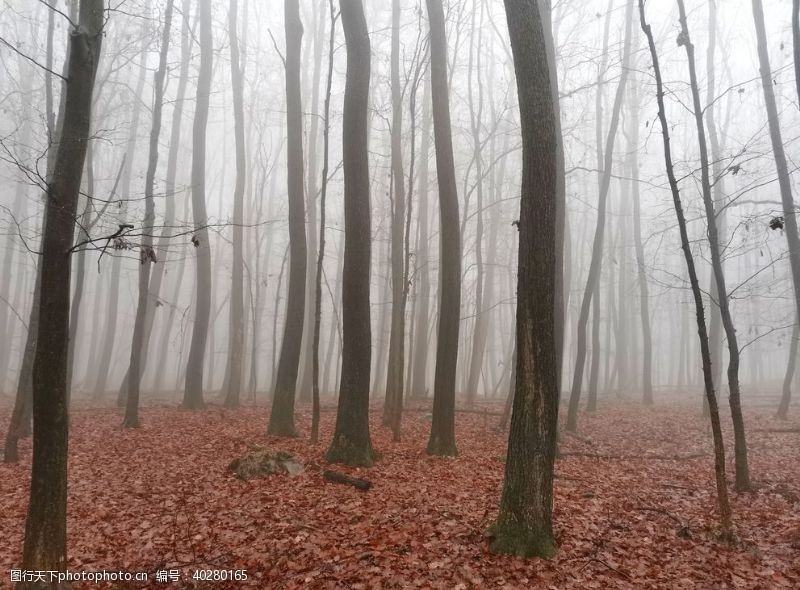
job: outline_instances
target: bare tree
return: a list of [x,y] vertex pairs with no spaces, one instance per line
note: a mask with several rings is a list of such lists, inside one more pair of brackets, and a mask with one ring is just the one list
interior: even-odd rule
[[461,292],[461,241],[459,221],[458,198],[455,175],[450,116],[446,34],[444,12],[441,0],[426,0],[430,27],[431,81],[432,105],[440,211],[440,277],[439,318],[434,386],[433,416],[427,451],[430,455],[457,456],[454,419],[455,409],[455,383],[457,370]]
[[138,299],[132,341],[128,374],[126,411],[123,423],[126,428],[135,428],[139,426],[138,412],[143,361],[149,344],[144,338],[150,336],[146,329],[146,319],[148,307],[155,304],[150,293],[150,280],[151,264],[158,262],[153,245],[153,228],[155,220],[155,203],[154,199],[155,177],[158,164],[158,147],[163,107],[164,83],[166,72],[174,0],[168,0],[165,9],[158,68],[154,77],[154,101],[149,146],[149,157],[145,180],[145,212],[142,227],[143,238],[140,250],[140,264],[138,276]]
[[299,11],[299,0],[285,0],[286,55],[285,60],[287,112],[287,151],[290,263],[285,323],[268,430],[268,434],[289,437],[297,436],[294,423],[294,410],[296,386],[299,367],[304,320],[307,249],[305,229],[302,115],[302,103],[300,77],[300,65],[303,28]]
[[491,551],[525,556],[551,557],[556,550],[552,527],[553,478],[556,449],[559,391],[556,316],[561,304],[557,299],[557,194],[557,135],[556,110],[550,86],[549,62],[539,1],[505,0],[507,18],[516,74],[523,142],[523,163],[519,231],[516,342],[517,348],[515,390],[503,489],[498,517],[491,530]]
[[340,392],[333,440],[325,456],[329,462],[368,467],[372,465],[374,458],[369,429],[369,404],[371,357],[370,286],[371,225],[370,220],[370,183],[368,162],[368,114],[370,75],[370,41],[362,0],[340,0],[340,8],[347,49],[347,69],[343,115],[345,238],[344,264],[341,281],[342,289],[343,332]]
[[694,46],[690,38],[683,0],[677,0],[681,30],[678,41],[686,50],[689,69],[690,83],[700,156],[702,194],[705,211],[709,244],[721,318],[728,345],[729,361],[727,373],[729,388],[729,399],[734,431],[734,443],[736,488],[742,491],[750,488],[745,431],[740,399],[739,368],[739,349],[737,336],[730,310],[728,293],[721,261],[720,240],[717,229],[714,202],[711,186],[707,145],[695,65]]
[[725,473],[725,450],[713,380],[708,335],[701,291],[693,257],[677,180],[674,173],[671,151],[669,129],[664,102],[664,90],[656,47],[650,25],[646,21],[644,6],[644,0],[638,0],[641,27],[646,36],[651,57],[656,84],[656,95],[658,103],[658,115],[661,126],[666,170],[673,199],[673,203],[679,227],[682,248],[693,295],[701,354],[706,398],[708,402],[714,448],[717,497],[722,537],[726,539],[733,539],[732,520]]
[[192,204],[194,231],[192,238],[196,253],[196,278],[195,311],[190,348],[187,360],[183,406],[189,409],[203,408],[203,382],[205,355],[211,308],[211,255],[206,206],[206,135],[212,79],[213,43],[211,22],[212,13],[210,0],[198,0],[199,14],[199,24],[200,64],[197,84],[195,114],[193,128],[193,153],[191,170]]
[[225,403],[227,407],[238,407],[243,374],[244,340],[244,265],[243,244],[244,198],[246,175],[246,165],[243,96],[243,84],[237,28],[238,14],[238,0],[230,0],[228,20],[231,61],[231,82],[233,93],[233,101],[236,154],[236,181],[234,191],[233,232],[233,259],[230,307],[230,342],[226,373],[228,377],[226,384]]
[[[90,130],[92,96],[101,47],[104,18],[103,0],[81,0],[78,24],[70,33],[62,129],[59,140],[53,176],[47,187],[45,232],[42,239],[40,316],[39,333],[33,369],[33,411],[34,429],[30,502],[26,519],[23,565],[26,570],[64,571],[66,567],[66,549],[67,467],[69,422],[67,373],[71,267],[69,260],[74,239],[74,229],[81,182]],[[48,587],[48,583],[22,582],[20,587],[27,590]]]

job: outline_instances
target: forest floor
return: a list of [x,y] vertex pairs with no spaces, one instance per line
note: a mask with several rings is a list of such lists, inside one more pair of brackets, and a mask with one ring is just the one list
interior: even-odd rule
[[[646,409],[633,403],[605,402],[597,414],[580,414],[580,437],[564,435],[556,470],[554,519],[559,552],[553,561],[494,556],[488,553],[485,532],[495,516],[502,482],[507,434],[494,430],[498,417],[461,413],[457,417],[458,458],[430,458],[424,453],[431,419],[426,412],[405,413],[402,443],[392,443],[390,433],[380,426],[380,412],[372,412],[372,444],[381,455],[372,470],[341,470],[371,480],[373,487],[367,492],[323,480],[325,443],[312,447],[306,438],[282,440],[265,437],[267,408],[249,406],[233,412],[216,406],[195,413],[153,404],[143,408],[141,429],[123,430],[117,409],[73,409],[70,449],[68,530],[70,571],[149,572],[149,584],[117,587],[180,588],[602,588],[800,588],[800,433],[768,431],[800,427],[797,409],[788,423],[774,420],[768,407],[748,409],[747,422],[754,491],[732,495],[738,543],[731,546],[717,541],[711,450],[708,427],[695,403]],[[9,587],[10,569],[19,568],[29,484],[30,440],[22,444],[19,465],[0,465],[0,587]],[[226,467],[255,444],[291,452],[307,466],[305,472],[295,477],[280,475],[248,481],[237,480]],[[248,582],[194,582],[194,570],[246,569]],[[155,572],[161,569],[182,569],[183,582],[155,583]],[[330,441],[335,413],[323,412],[321,438]],[[310,410],[301,406],[297,426],[304,435],[309,432]],[[6,426],[10,408],[0,406],[0,425]],[[733,472],[729,448],[728,474]]]

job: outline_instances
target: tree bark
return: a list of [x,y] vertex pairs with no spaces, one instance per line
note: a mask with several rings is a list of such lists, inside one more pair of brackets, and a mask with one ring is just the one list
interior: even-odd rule
[[431,81],[432,103],[440,210],[440,238],[439,317],[434,385],[433,417],[427,450],[428,454],[442,456],[456,456],[458,452],[456,446],[454,420],[455,398],[455,385],[458,357],[461,292],[461,240],[459,223],[458,198],[455,175],[450,116],[446,34],[444,12],[441,0],[426,0],[430,26]]
[[191,171],[193,221],[195,233],[192,238],[196,253],[196,278],[195,311],[190,348],[187,360],[182,407],[189,409],[203,408],[203,381],[206,345],[208,336],[212,289],[210,237],[207,227],[208,221],[206,207],[206,134],[211,88],[213,60],[212,13],[210,0],[198,0],[199,14],[199,29],[200,61],[197,85],[195,113],[193,128],[193,153]]
[[368,151],[368,117],[370,74],[370,40],[361,0],[339,0],[347,50],[347,67],[343,119],[343,139],[345,248],[342,282],[343,339],[340,391],[334,436],[326,455],[328,462],[367,467],[372,465],[374,458],[369,429],[369,403],[371,359],[370,287],[371,224],[370,219],[370,185]]
[[303,27],[299,12],[299,0],[285,0],[286,56],[287,142],[290,262],[285,325],[267,434],[288,437],[297,436],[294,423],[294,404],[301,349],[305,308],[305,290],[307,255],[305,223],[302,117],[302,103],[300,77],[300,64]]
[[158,145],[162,118],[164,89],[174,0],[168,0],[165,9],[158,68],[154,77],[154,101],[149,146],[149,155],[145,181],[145,213],[142,225],[143,237],[140,252],[140,263],[138,277],[138,295],[129,365],[126,409],[123,424],[126,428],[135,428],[139,426],[139,418],[138,413],[143,363],[149,343],[144,339],[149,336],[146,330],[146,318],[149,306],[155,304],[150,293],[150,282],[151,264],[155,264],[157,260],[153,245],[153,228],[155,220],[155,176],[158,164]]
[[[69,424],[67,371],[70,298],[70,252],[73,244],[75,220],[82,175],[90,130],[92,95],[101,46],[104,9],[102,0],[81,0],[78,25],[70,33],[64,107],[63,127],[58,147],[52,180],[48,184],[46,210],[46,230],[43,238],[41,264],[42,272],[39,333],[33,369],[33,413],[34,425],[32,471],[29,506],[26,521],[22,565],[25,570],[65,571],[66,567],[66,526],[68,435]],[[49,587],[50,583],[22,582],[17,586],[26,590]]]
[[523,164],[519,229],[517,333],[517,374],[503,489],[498,517],[491,530],[492,538],[490,549],[494,552],[524,556],[553,557],[556,548],[552,524],[553,482],[559,404],[556,317],[561,305],[557,300],[557,186],[557,135],[556,112],[551,89],[544,28],[538,2],[519,0],[505,0],[506,11],[516,74],[523,142]]

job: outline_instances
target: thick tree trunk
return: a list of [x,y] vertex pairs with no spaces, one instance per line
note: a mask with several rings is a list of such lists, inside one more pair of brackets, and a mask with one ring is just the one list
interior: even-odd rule
[[447,62],[447,48],[444,13],[441,0],[426,0],[430,26],[431,79],[432,105],[440,210],[440,244],[439,317],[434,388],[433,417],[427,451],[430,455],[457,456],[454,421],[455,399],[455,385],[458,357],[459,329],[461,302],[461,240],[459,223],[458,198],[455,175],[450,116]]
[[792,331],[788,362],[786,371],[782,386],[782,394],[777,413],[777,418],[783,420],[787,420],[792,392],[792,381],[794,377],[796,369],[798,352],[798,340],[800,340],[800,322],[797,316],[795,316],[795,323]]
[[195,114],[193,129],[193,152],[191,172],[193,221],[195,233],[192,238],[196,254],[196,285],[194,318],[190,348],[187,359],[182,406],[189,409],[203,408],[203,382],[205,355],[211,308],[212,287],[210,238],[207,226],[208,221],[206,209],[206,133],[211,89],[213,58],[212,13],[210,0],[198,0],[199,12],[199,27],[200,63],[197,84]]
[[557,135],[556,112],[550,85],[549,67],[539,3],[520,0],[505,0],[508,24],[516,71],[523,142],[523,167],[521,188],[517,324],[517,375],[503,489],[498,517],[492,528],[491,551],[527,557],[534,556],[550,558],[556,549],[552,523],[553,483],[559,403],[556,316],[562,305],[557,300],[557,204]]
[[294,423],[294,404],[302,340],[305,303],[305,291],[307,252],[305,221],[302,119],[302,104],[300,78],[300,64],[303,29],[299,12],[299,0],[285,0],[286,56],[287,144],[290,263],[285,323],[271,411],[267,432],[271,435],[291,437],[297,436]]
[[372,465],[374,457],[369,430],[369,404],[371,357],[370,290],[371,221],[370,209],[370,185],[368,151],[368,117],[370,74],[370,40],[361,0],[339,0],[347,50],[347,70],[343,114],[345,247],[342,280],[343,340],[340,392],[334,437],[326,455],[328,462],[367,467]]
[[229,377],[226,381],[225,406],[233,408],[239,405],[240,392],[242,384],[244,351],[244,264],[243,245],[244,197],[246,174],[245,136],[244,129],[243,86],[237,27],[238,15],[238,0],[230,0],[229,11],[229,33],[231,60],[231,79],[233,94],[234,119],[236,150],[236,182],[234,192],[233,231],[233,259],[230,316],[229,346],[226,373]]
[[732,520],[725,473],[725,450],[714,387],[707,330],[702,296],[693,257],[677,181],[674,172],[671,153],[669,130],[664,103],[664,90],[656,48],[651,29],[645,19],[644,0],[638,0],[641,27],[647,38],[656,82],[656,94],[659,110],[658,114],[661,126],[666,170],[672,194],[674,207],[679,227],[682,248],[691,286],[695,307],[706,397],[708,401],[714,448],[717,497],[722,537],[726,539],[733,539]]
[[720,252],[720,243],[716,223],[716,215],[711,187],[710,169],[703,117],[695,65],[694,46],[690,38],[683,0],[677,0],[680,15],[681,35],[678,42],[686,49],[689,71],[690,82],[699,146],[701,170],[701,184],[712,263],[712,268],[717,290],[720,313],[728,345],[729,361],[727,373],[729,388],[729,400],[734,432],[734,444],[736,488],[741,491],[749,489],[750,485],[745,430],[740,398],[739,369],[739,350],[736,331],[732,319]]
[[[68,430],[69,426],[67,373],[70,294],[70,251],[73,244],[75,220],[86,151],[90,130],[92,95],[100,52],[104,14],[103,0],[81,0],[78,26],[70,32],[69,62],[65,92],[63,127],[58,146],[52,181],[48,183],[46,210],[46,230],[43,238],[41,264],[42,271],[39,334],[33,370],[33,406],[34,428],[30,501],[26,522],[22,565],[25,570],[65,571],[66,567],[66,533]],[[28,589],[51,587],[50,583],[23,582],[18,587]]]
[[155,302],[150,293],[150,281],[151,265],[157,262],[156,254],[153,248],[153,230],[155,219],[155,176],[158,164],[158,146],[161,127],[164,91],[174,0],[168,0],[165,9],[158,68],[154,77],[154,101],[150,136],[148,165],[145,178],[145,213],[142,225],[143,238],[140,250],[140,264],[138,276],[138,296],[130,356],[126,408],[123,425],[128,428],[135,428],[139,426],[138,412],[143,364],[149,343],[145,338],[149,336],[146,329],[146,319],[149,306],[154,306]]

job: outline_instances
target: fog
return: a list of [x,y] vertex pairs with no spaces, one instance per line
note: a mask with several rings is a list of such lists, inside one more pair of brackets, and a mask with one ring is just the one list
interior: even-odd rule
[[[362,0],[368,40],[367,54],[356,53],[360,30],[342,28],[355,1],[314,0],[114,0],[103,3],[102,46],[92,84],[86,143],[71,239],[56,266],[67,267],[69,322],[53,326],[66,356],[51,366],[38,348],[53,316],[39,305],[48,192],[57,182],[68,93],[70,32],[93,0],[0,0],[0,394],[7,423],[35,423],[47,372],[64,376],[66,402],[79,410],[127,408],[125,426],[139,426],[138,408],[249,405],[271,416],[269,434],[306,436],[305,410],[314,406],[313,440],[322,412],[338,410],[336,433],[360,401],[349,407],[342,388],[361,391],[368,382],[369,401],[400,441],[402,408],[427,408],[440,388],[452,431],[453,409],[518,415],[516,396],[538,370],[517,360],[523,322],[516,300],[521,286],[525,156],[518,84],[545,85],[547,80],[521,81],[504,5],[536,2],[444,0],[446,86],[454,164],[445,175],[438,130],[435,48],[429,2]],[[800,382],[796,365],[800,276],[793,279],[790,245],[796,232],[791,192],[796,192],[800,108],[789,2],[763,0],[767,55],[788,176],[783,186],[761,74],[753,7],[745,0],[685,0],[689,40],[682,34],[678,4],[659,0],[644,3],[655,46],[651,48],[641,26],[638,0],[539,0],[546,40],[553,47],[549,89],[556,94],[560,215],[554,235],[557,260],[554,321],[562,418],[569,408],[568,431],[586,419],[580,410],[642,404],[704,411],[710,374],[727,429],[729,397],[741,401],[748,425],[756,414],[788,416],[792,391]],[[348,84],[357,94],[357,55],[369,57],[366,130],[344,101]],[[700,328],[672,190],[678,188],[706,320]],[[667,175],[652,48],[658,57],[676,188]],[[532,208],[533,232],[549,235],[548,209]],[[436,455],[440,427],[435,400],[428,451]],[[715,272],[708,211],[714,220],[721,274]],[[450,173],[455,179],[457,210],[446,211]],[[530,166],[548,167],[550,154],[533,151]],[[316,295],[319,299],[317,378],[314,369]],[[691,82],[686,44],[694,50],[696,85]],[[694,90],[700,102],[703,137],[698,136]],[[732,392],[731,348],[740,354]],[[705,360],[699,330],[708,332],[709,357]],[[346,276],[368,276],[368,291]],[[301,29],[284,17],[297,7]],[[294,408],[304,417],[295,431]]]

